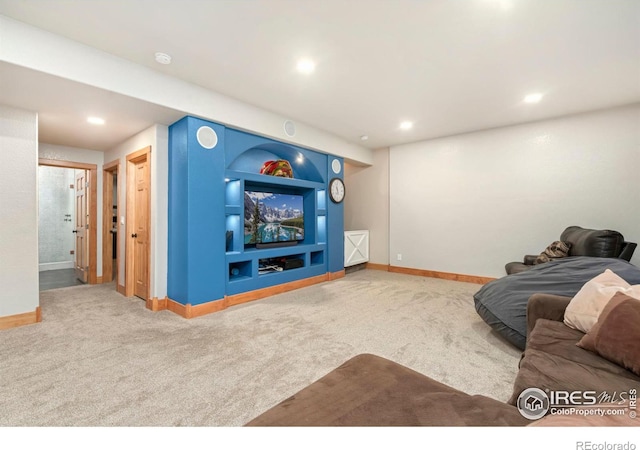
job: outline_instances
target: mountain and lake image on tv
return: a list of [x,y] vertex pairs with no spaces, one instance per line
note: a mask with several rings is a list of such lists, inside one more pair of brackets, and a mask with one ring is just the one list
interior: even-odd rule
[[258,191],[244,191],[244,246],[279,245],[292,245],[304,239],[304,218],[303,195],[277,193]]

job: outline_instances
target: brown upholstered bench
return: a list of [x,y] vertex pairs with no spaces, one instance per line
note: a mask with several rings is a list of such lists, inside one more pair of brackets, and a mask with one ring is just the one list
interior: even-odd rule
[[381,357],[369,354],[362,354],[354,357],[323,377],[249,422],[246,426],[525,426],[531,423],[520,414],[516,407],[481,395],[470,395],[459,391],[401,365]]

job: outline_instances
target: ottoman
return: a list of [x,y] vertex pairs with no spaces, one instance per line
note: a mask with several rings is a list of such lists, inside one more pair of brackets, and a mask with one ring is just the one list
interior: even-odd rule
[[401,365],[381,357],[369,354],[361,354],[349,360],[323,377],[249,422],[244,426],[526,426],[531,422],[520,415],[516,407],[481,395],[470,395],[459,391]]

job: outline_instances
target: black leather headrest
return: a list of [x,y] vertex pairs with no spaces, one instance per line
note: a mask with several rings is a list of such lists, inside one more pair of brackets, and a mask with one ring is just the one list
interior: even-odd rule
[[610,257],[614,258],[619,256],[622,250],[624,243],[624,238],[622,234],[616,231],[608,230],[599,230],[587,229],[577,226],[570,226],[564,230],[560,238],[561,241],[572,243],[569,255],[570,256]]

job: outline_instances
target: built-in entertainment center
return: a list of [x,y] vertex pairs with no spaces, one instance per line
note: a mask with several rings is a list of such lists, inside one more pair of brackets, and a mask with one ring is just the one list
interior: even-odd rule
[[[234,129],[215,123],[188,116],[169,126],[169,207],[168,294],[169,308],[187,318],[219,310],[231,305],[344,275],[343,204],[330,200],[328,190],[329,179],[343,178],[343,161],[339,157]],[[293,170],[293,178],[260,174],[262,165],[272,160],[286,160]]]

